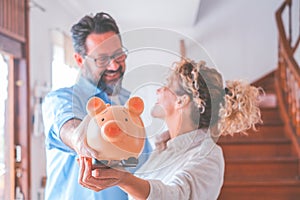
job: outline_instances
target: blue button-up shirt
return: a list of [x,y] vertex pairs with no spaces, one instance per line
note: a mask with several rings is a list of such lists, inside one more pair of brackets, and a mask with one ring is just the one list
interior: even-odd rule
[[[93,199],[101,200],[123,200],[127,199],[127,195],[122,190],[115,186],[99,192],[95,192],[80,185],[78,181],[79,166],[76,160],[78,156],[75,151],[63,143],[60,137],[60,130],[64,123],[73,118],[82,119],[86,116],[86,105],[89,98],[96,95],[107,103],[111,103],[106,93],[97,88],[88,81],[82,77],[80,77],[77,83],[73,87],[59,89],[51,92],[47,95],[43,103],[43,117],[45,129],[46,141],[47,175],[47,181],[45,193],[45,199],[50,200],[73,200],[95,200]],[[143,163],[145,162],[151,149],[151,144],[147,141],[146,142],[143,153],[139,160],[139,164],[137,168]],[[130,93],[122,88],[119,97],[120,103],[123,105],[129,97]]]

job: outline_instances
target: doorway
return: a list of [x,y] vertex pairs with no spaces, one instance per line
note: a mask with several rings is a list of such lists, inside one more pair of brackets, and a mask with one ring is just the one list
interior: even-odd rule
[[1,52],[0,53],[0,72],[1,70],[0,77],[0,111],[0,199],[9,199],[13,196],[14,190],[14,147],[13,143],[14,139],[14,136],[11,123],[11,119],[13,119],[13,113],[9,111],[13,108],[13,101],[11,100],[12,92],[9,88],[11,83],[10,78],[9,66],[10,56]]

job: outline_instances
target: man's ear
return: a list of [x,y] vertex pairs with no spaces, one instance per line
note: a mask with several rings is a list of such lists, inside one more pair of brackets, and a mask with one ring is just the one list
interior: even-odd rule
[[189,104],[189,103],[191,100],[189,96],[185,94],[181,96],[180,96],[177,98],[175,107],[178,108],[182,108]]
[[74,53],[74,58],[78,66],[78,67],[82,68],[84,60],[82,56],[78,53]]

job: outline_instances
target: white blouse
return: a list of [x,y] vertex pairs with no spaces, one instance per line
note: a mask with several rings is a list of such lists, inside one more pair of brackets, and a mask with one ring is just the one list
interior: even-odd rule
[[224,160],[222,150],[212,139],[209,134],[200,129],[184,134],[180,135],[168,141],[166,149],[162,151],[153,151],[149,159],[135,174],[138,177],[148,180],[150,184],[150,193],[147,199],[150,200],[156,200],[160,199],[165,200],[181,200],[185,199],[194,200],[212,200],[217,199],[223,183],[224,169]]

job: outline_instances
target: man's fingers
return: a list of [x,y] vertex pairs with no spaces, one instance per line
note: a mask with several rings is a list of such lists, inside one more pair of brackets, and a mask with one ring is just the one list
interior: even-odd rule
[[103,188],[98,187],[96,184],[92,184],[90,183],[91,181],[89,180],[93,178],[91,174],[91,160],[90,158],[80,157],[79,161],[80,165],[79,176],[79,184],[80,184],[85,187],[92,190],[97,192],[101,190]]
[[90,189],[95,191],[99,191],[111,186],[117,185],[125,173],[124,171],[117,170],[109,168],[101,168],[93,169],[92,166],[92,159],[90,158],[84,157],[80,157],[79,162],[80,162],[79,179],[79,183],[83,186]]
[[89,157],[96,158],[96,159],[100,159],[101,157],[101,153],[98,152],[92,149],[87,145],[86,148],[86,150],[89,155]]

